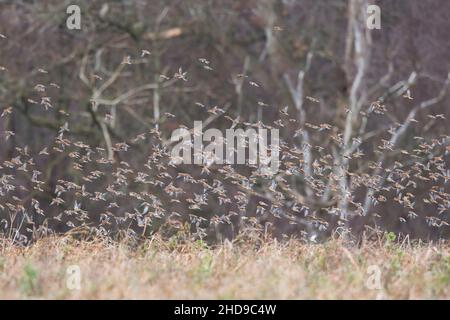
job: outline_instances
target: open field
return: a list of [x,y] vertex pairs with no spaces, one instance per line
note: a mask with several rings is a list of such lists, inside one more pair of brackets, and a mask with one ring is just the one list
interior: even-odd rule
[[450,1],[289,0],[203,1],[196,0],[128,1],[0,0],[0,299],[450,299],[450,32]]
[[[125,298],[164,299],[374,299],[441,299],[450,298],[450,248],[446,245],[401,245],[386,241],[366,243],[358,247],[344,245],[339,239],[317,245],[292,241],[282,244],[272,241],[264,243],[230,243],[215,247],[208,247],[200,242],[188,243],[164,242],[156,238],[136,247],[130,248],[125,245],[102,242],[79,242],[67,237],[42,240],[27,248],[18,248],[3,242],[0,250],[0,298],[99,299]],[[80,268],[80,290],[70,290],[67,286],[67,268],[73,264]],[[368,288],[373,267],[379,266],[381,285],[380,290]]]

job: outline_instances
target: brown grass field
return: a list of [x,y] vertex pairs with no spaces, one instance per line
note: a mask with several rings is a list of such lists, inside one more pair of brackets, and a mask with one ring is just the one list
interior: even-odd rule
[[[315,299],[450,299],[450,251],[448,245],[400,244],[385,239],[360,245],[346,245],[340,240],[332,240],[322,244],[307,244],[292,240],[284,243],[273,241],[241,241],[210,247],[201,242],[182,243],[178,241],[165,241],[155,238],[139,245],[114,244],[106,241],[78,241],[69,237],[40,240],[30,247],[20,248],[4,240],[0,247],[0,299]],[[80,290],[69,290],[67,286],[67,267],[76,264],[80,269]],[[367,284],[370,266],[379,266],[381,285],[379,289],[370,289]]]

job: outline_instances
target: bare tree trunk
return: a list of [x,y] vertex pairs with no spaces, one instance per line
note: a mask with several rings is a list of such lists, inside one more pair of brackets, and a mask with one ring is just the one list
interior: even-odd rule
[[[370,52],[371,40],[370,31],[366,27],[366,14],[367,0],[349,0],[348,4],[349,8],[347,43],[346,54],[346,71],[348,80],[353,73],[352,66],[356,69],[352,80],[349,98],[349,105],[347,113],[344,131],[342,147],[338,156],[339,160],[336,172],[340,179],[341,195],[339,205],[342,219],[347,219],[349,214],[349,201],[350,187],[348,181],[346,172],[349,167],[349,157],[353,148],[353,143],[352,139],[357,128],[357,119],[360,114],[363,104],[367,102],[367,93],[365,80],[370,60]],[[352,51],[350,46],[352,43],[353,46]],[[354,61],[351,64],[350,60]]]

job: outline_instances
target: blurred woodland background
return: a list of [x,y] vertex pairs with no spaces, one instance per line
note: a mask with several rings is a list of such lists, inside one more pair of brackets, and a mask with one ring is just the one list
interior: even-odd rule
[[[313,241],[325,238],[335,231],[362,234],[369,226],[425,239],[447,238],[449,234],[449,144],[450,2],[445,0],[374,1],[358,0],[118,0],[114,1],[2,0],[0,7],[0,67],[0,109],[3,113],[0,122],[0,231],[24,240],[52,231],[61,232],[73,229],[110,234],[121,232],[144,236],[157,231],[170,234],[184,230],[197,236],[215,240],[234,237],[242,228],[255,228],[278,236],[304,236]],[[182,126],[192,129],[194,120],[203,120],[207,125],[225,131],[234,120],[279,128],[282,141],[282,170],[274,177],[259,176],[251,167],[214,165],[206,169],[193,165],[172,166],[168,164],[166,150],[172,131]],[[366,8],[370,3],[381,7],[381,30],[369,30],[366,26]],[[68,30],[66,9],[71,3],[81,7],[81,30]]]

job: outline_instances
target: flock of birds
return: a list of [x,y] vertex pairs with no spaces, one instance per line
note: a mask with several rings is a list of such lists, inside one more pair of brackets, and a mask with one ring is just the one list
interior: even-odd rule
[[[395,207],[399,224],[406,224],[418,219],[434,228],[448,228],[450,206],[448,157],[450,153],[449,136],[434,138],[414,137],[410,148],[400,149],[392,145],[387,136],[366,146],[354,138],[362,146],[344,155],[351,165],[340,170],[336,158],[342,156],[334,150],[343,150],[343,135],[335,125],[326,123],[313,124],[306,122],[302,128],[294,112],[288,106],[278,109],[279,118],[267,123],[245,121],[228,109],[217,106],[210,107],[198,102],[191,107],[205,110],[205,115],[221,119],[231,127],[246,127],[287,130],[280,144],[280,169],[276,175],[262,174],[257,165],[218,165],[212,162],[202,165],[175,165],[171,160],[170,144],[165,133],[158,126],[112,145],[113,158],[108,157],[107,147],[80,141],[71,132],[70,112],[61,110],[67,121],[61,126],[53,139],[37,150],[26,145],[14,147],[11,157],[0,161],[0,233],[20,243],[26,243],[38,237],[55,232],[85,232],[113,237],[122,234],[143,238],[154,232],[188,230],[193,237],[203,238],[223,225],[231,227],[236,232],[247,227],[287,225],[300,229],[299,235],[315,239],[311,232],[326,232],[337,227],[346,227],[355,216],[367,217],[367,223],[380,224],[386,208]],[[34,90],[42,96],[40,101],[28,100],[49,117],[55,116],[52,99],[46,95],[48,85],[57,88],[57,84],[35,84]],[[58,158],[67,168],[67,172],[55,177],[46,171],[46,165]],[[146,161],[138,165],[131,160],[138,144],[149,150]],[[349,183],[347,214],[342,215],[342,174]],[[177,80],[188,81],[188,73],[181,68],[172,76],[161,75],[162,81]],[[6,121],[17,111],[11,105],[0,110],[0,121]],[[371,111],[374,116],[381,116],[387,112],[386,107],[380,104],[374,104]],[[16,132],[6,130],[0,133],[0,139],[6,144]],[[211,62],[201,57],[198,62],[208,71],[212,70]],[[305,130],[316,141],[321,144],[301,141]],[[244,75],[236,75],[255,88],[261,86]],[[373,191],[369,196],[370,210],[365,207],[364,196],[369,189]],[[372,160],[387,153],[392,162]],[[430,115],[434,121],[445,121],[444,115]],[[133,61],[127,56],[122,63],[129,64]],[[271,108],[268,104],[261,102],[259,106]],[[150,55],[150,51],[144,50],[142,56]],[[395,124],[388,133],[395,134]],[[314,104],[317,98],[307,97]],[[166,113],[166,117],[175,118],[172,114]],[[293,126],[295,134],[288,134]],[[105,119],[111,116],[106,112]]]

